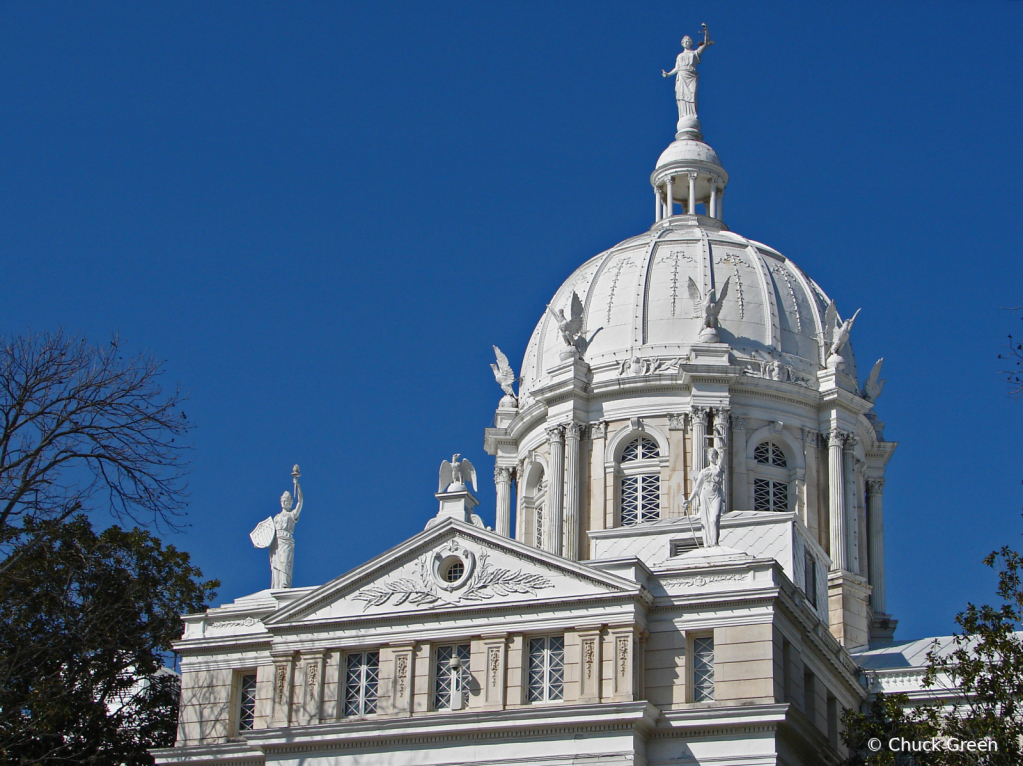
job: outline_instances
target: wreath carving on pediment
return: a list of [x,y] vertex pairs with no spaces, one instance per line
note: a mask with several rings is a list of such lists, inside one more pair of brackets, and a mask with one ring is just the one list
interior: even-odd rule
[[437,554],[420,556],[415,576],[399,577],[361,589],[352,599],[365,602],[364,611],[372,606],[392,605],[397,606],[407,603],[419,606],[432,607],[442,603],[449,604],[465,601],[482,601],[498,596],[517,594],[532,594],[541,589],[553,587],[553,583],[546,577],[538,574],[495,567],[490,563],[488,554],[484,552],[475,557],[465,548],[459,552],[469,561],[477,560],[471,576],[456,584],[456,588],[441,587],[433,564]]

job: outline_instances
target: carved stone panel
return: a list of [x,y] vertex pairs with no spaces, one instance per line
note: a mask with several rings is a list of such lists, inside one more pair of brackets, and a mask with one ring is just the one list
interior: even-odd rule
[[485,672],[481,680],[483,701],[485,707],[491,709],[502,709],[505,704],[507,648],[507,637],[502,637],[488,638],[484,639]]
[[580,702],[600,702],[602,680],[601,645],[601,639],[599,629],[579,632],[580,648],[580,687],[579,694]]

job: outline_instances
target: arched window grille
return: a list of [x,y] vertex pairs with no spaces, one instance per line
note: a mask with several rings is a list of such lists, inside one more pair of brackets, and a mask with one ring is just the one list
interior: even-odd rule
[[630,441],[623,449],[619,465],[621,473],[620,488],[621,526],[628,526],[658,520],[660,512],[660,451],[655,441],[642,435]]
[[789,510],[788,488],[789,472],[784,451],[774,442],[766,441],[757,445],[754,451],[757,475],[754,479],[754,511],[764,511],[785,512]]

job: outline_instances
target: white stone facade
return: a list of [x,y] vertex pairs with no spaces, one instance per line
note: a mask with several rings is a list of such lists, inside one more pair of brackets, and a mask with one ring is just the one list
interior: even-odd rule
[[[722,212],[727,175],[714,151],[690,132],[666,149],[652,175],[657,217],[650,230],[583,263],[557,292],[526,347],[517,399],[510,392],[509,373],[494,367],[506,390],[484,444],[496,461],[496,530],[484,529],[473,511],[477,501],[463,485],[438,492],[441,511],[422,533],[322,587],[265,591],[184,619],[181,715],[177,747],[156,752],[158,762],[352,766],[370,764],[827,764],[840,759],[838,723],[843,708],[858,707],[868,694],[852,652],[891,638],[895,622],[885,611],[882,494],[886,464],[894,450],[858,382],[852,349],[834,352],[827,296],[804,272],[775,250],[728,231]],[[703,524],[684,504],[712,446],[724,457],[720,547],[702,548]],[[716,292],[716,319],[696,298]]]

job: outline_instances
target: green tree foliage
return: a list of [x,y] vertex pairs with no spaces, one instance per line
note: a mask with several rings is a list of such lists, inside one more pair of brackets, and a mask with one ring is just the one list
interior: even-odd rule
[[[866,713],[847,711],[844,717],[845,730],[843,738],[851,753],[846,766],[869,764],[940,764],[944,766],[1018,766],[1023,760],[1020,743],[1023,732],[1023,641],[1017,634],[1023,621],[1023,556],[1007,547],[989,555],[983,563],[999,570],[998,596],[1002,602],[997,606],[969,604],[955,619],[962,630],[954,636],[952,645],[939,652],[936,648],[929,653],[924,685],[940,694],[939,701],[904,711],[910,700],[903,695],[879,695]],[[911,760],[898,761],[886,747],[874,754],[866,745],[873,736],[885,743],[895,735],[917,741],[939,736],[960,741],[994,740],[998,749],[987,753],[941,750],[933,754],[914,753]]]
[[[166,545],[145,530],[112,527],[98,534],[84,515],[75,515],[59,525],[28,519],[17,532],[24,540],[13,548],[12,562],[0,578],[0,760],[13,764],[151,764],[146,748],[173,745],[176,727],[178,686],[176,675],[161,670],[172,641],[180,636],[180,614],[203,610],[215,593],[216,581],[201,582],[201,572],[190,564],[188,554]],[[37,534],[45,523],[46,535]]]

